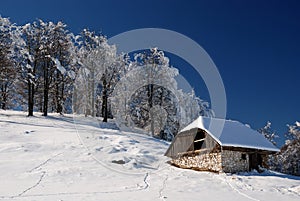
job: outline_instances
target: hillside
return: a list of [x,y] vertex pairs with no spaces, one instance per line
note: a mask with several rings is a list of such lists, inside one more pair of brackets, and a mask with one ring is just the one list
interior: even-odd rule
[[35,113],[35,117],[26,117],[26,113],[11,111],[0,111],[0,200],[107,200],[168,200],[172,201],[211,200],[284,200],[295,201],[300,199],[300,178],[273,172],[259,174],[255,172],[239,174],[219,174],[180,169],[167,165],[168,158],[163,156],[169,144],[165,142],[150,137],[137,130],[119,131],[113,122],[105,124],[97,120],[80,116],[51,114],[47,117],[43,117],[40,113]]

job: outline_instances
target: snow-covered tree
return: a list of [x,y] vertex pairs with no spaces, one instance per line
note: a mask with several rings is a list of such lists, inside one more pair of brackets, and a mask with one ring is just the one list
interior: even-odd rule
[[96,48],[101,45],[102,41],[104,40],[104,36],[99,36],[94,33],[84,29],[81,33],[81,35],[76,37],[79,39],[78,55],[80,59],[81,68],[79,70],[75,82],[75,89],[73,97],[73,106],[74,112],[79,113],[79,114],[84,113],[86,116],[89,115],[95,116],[95,96],[96,84],[95,80],[100,78],[99,74],[100,74],[99,70],[96,66]]
[[[130,105],[130,113],[131,119],[135,125],[148,131],[153,132],[153,136],[164,137],[163,131],[166,129],[171,130],[175,133],[178,129],[179,121],[178,115],[179,111],[178,112],[179,106],[176,97],[171,91],[164,87],[152,83],[152,96],[149,92],[149,86],[143,86],[133,93],[129,101]],[[151,99],[149,99],[149,95],[151,95]]]
[[[149,49],[151,50],[136,54],[132,62],[127,65],[126,73],[118,83],[116,87],[112,101],[114,104],[114,113],[121,124],[129,125],[134,124],[151,132],[152,135],[159,135],[160,131],[155,131],[155,125],[158,119],[162,120],[164,115],[168,112],[166,124],[170,123],[171,119],[175,122],[177,121],[175,117],[180,112],[174,111],[172,113],[170,108],[176,103],[176,95],[174,95],[177,89],[177,84],[174,78],[178,73],[178,70],[169,65],[169,59],[163,55],[165,54],[156,48]],[[160,107],[161,112],[157,114],[157,107]],[[173,110],[177,110],[178,107],[173,107]]]
[[38,76],[39,72],[38,67],[40,56],[39,50],[39,46],[41,38],[41,34],[36,22],[32,23],[33,24],[28,23],[22,27],[22,37],[24,42],[21,44],[20,57],[21,71],[20,77],[22,78],[19,83],[19,92],[27,102],[28,116],[33,116],[34,107],[37,102],[42,103],[40,102],[43,100],[37,101],[36,98],[37,89],[40,83],[40,76]]
[[[275,138],[277,138],[279,137],[271,127],[271,123],[272,122],[268,121],[265,126],[259,129],[258,130],[259,134],[260,133],[274,145],[276,146],[276,143]],[[279,161],[277,160],[280,158],[275,155],[270,155],[268,158],[268,164],[271,170],[272,169],[277,170],[278,165]]]
[[50,26],[51,31],[49,39],[51,42],[49,45],[51,49],[50,54],[52,62],[51,62],[54,66],[54,71],[52,77],[53,83],[50,87],[49,94],[51,98],[50,103],[51,107],[51,111],[54,111],[58,113],[62,113],[64,111],[70,111],[71,106],[66,103],[71,104],[71,100],[66,100],[73,94],[71,94],[73,82],[75,78],[75,74],[77,71],[78,66],[78,62],[76,53],[76,49],[72,40],[73,35],[66,30],[66,26],[63,22],[59,22],[56,24],[51,23]]
[[15,53],[14,44],[14,36],[16,27],[12,24],[8,18],[2,18],[0,15],[0,70],[1,68],[0,75],[0,108],[3,109],[7,109],[7,108],[9,104],[8,100],[11,98],[11,91],[14,83],[16,79],[17,73],[16,63],[14,60]]
[[[77,76],[75,89],[76,89],[74,98],[75,98],[74,108],[77,113],[83,113],[87,116],[88,115],[96,116],[97,112],[96,109],[101,109],[101,116],[103,116],[103,121],[106,122],[109,115],[109,106],[108,99],[111,94],[113,90],[115,85],[120,77],[124,64],[122,55],[117,55],[116,47],[108,44],[107,39],[103,36],[97,35],[93,32],[87,30],[83,30],[81,38],[82,42],[80,49],[81,64],[82,66]],[[97,104],[101,104],[101,107],[95,105]],[[100,100],[96,98],[100,96]]]
[[275,138],[278,138],[279,137],[271,127],[271,123],[272,122],[268,121],[265,126],[259,129],[258,130],[259,134],[260,133],[274,145],[276,146],[276,143]]
[[178,70],[170,65],[169,60],[164,53],[156,48],[153,48],[141,53],[135,54],[133,61],[127,63],[126,68],[126,72],[117,85],[112,98],[114,115],[119,125],[136,126],[144,129],[153,135],[165,139],[171,140],[178,131],[181,128],[195,119],[200,115],[209,116],[213,116],[212,112],[209,108],[209,104],[196,96],[194,92],[187,94],[178,89],[175,77],[179,74]]
[[275,155],[272,159],[271,164],[272,164],[271,168],[277,171],[278,171],[289,174],[300,175],[300,126],[299,122],[296,122],[295,125],[286,125],[288,126],[288,130],[286,134],[285,135],[287,139],[285,143],[282,147],[279,153]]
[[67,108],[71,108],[71,106],[66,106],[65,103],[69,95],[70,97],[70,88],[76,72],[76,55],[74,55],[74,45],[72,41],[72,35],[66,29],[66,25],[61,22],[56,23],[39,20],[32,23],[28,23],[22,27],[22,33],[23,44],[21,44],[20,57],[21,57],[20,62],[22,69],[21,74],[27,87],[19,90],[23,97],[27,97],[28,109],[28,115],[32,117],[35,108],[47,116],[48,111],[61,113]]
[[[150,51],[146,51],[135,56],[135,62],[139,68],[143,68],[145,74],[138,74],[142,76],[137,79],[143,79],[147,81],[146,85],[140,87],[144,89],[144,97],[140,95],[140,101],[145,97],[145,101],[140,103],[140,105],[135,105],[134,110],[130,110],[133,115],[137,110],[140,115],[143,111],[145,113],[143,121],[149,123],[149,127],[152,135],[158,135],[155,131],[155,123],[157,119],[163,119],[164,113],[168,114],[166,118],[166,124],[169,123],[171,118],[177,117],[176,96],[171,92],[177,90],[177,84],[174,80],[174,78],[178,73],[177,69],[171,67],[169,63],[169,59],[164,56],[164,52],[157,49],[159,48],[151,48]],[[155,106],[159,106],[163,112],[159,113],[155,110]]]
[[280,153],[282,160],[282,168],[283,172],[296,175],[300,175],[300,127],[299,122],[296,122],[295,125],[288,125],[288,130],[287,135],[286,133],[287,139],[285,144],[281,149]]
[[287,139],[285,143],[287,145],[294,141],[295,140],[300,140],[300,124],[297,120],[295,123],[295,125],[287,125],[288,129],[287,133],[285,135],[286,139]]
[[213,117],[214,115],[213,111],[209,108],[209,104],[208,102],[203,100],[196,96],[195,92],[193,90],[189,93],[185,93],[180,90],[178,92],[178,97],[180,101],[181,109],[181,116],[180,127],[182,128],[184,127],[193,121],[200,116]]

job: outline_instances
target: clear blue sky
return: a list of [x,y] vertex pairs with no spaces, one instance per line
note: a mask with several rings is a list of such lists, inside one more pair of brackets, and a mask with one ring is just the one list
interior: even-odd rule
[[[39,1],[29,0],[9,1],[1,1],[0,14],[4,17],[10,17],[12,21],[20,25],[34,20],[38,18],[54,21],[61,20],[67,24],[70,31],[78,33],[84,28],[99,31],[110,37],[122,32],[133,29],[150,27],[170,29],[186,35],[200,44],[212,58],[219,70],[226,88],[228,107],[227,117],[249,124],[254,128],[262,127],[269,119],[277,131],[282,132],[286,131],[286,123],[293,124],[296,120],[300,121],[300,67],[299,63],[300,57],[300,3],[296,0],[281,1],[277,0],[270,1],[258,0],[199,1],[153,0],[149,1],[133,0],[111,0],[103,1],[99,0]],[[202,98],[208,100],[209,96],[203,84],[191,71],[187,70],[183,74],[190,80],[196,91]],[[182,68],[186,68],[184,63],[174,57],[173,65]]]

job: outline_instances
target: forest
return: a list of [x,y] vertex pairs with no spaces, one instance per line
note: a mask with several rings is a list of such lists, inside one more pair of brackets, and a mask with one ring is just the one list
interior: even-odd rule
[[134,54],[124,53],[118,54],[115,45],[108,44],[108,40],[105,36],[86,29],[82,30],[80,34],[76,35],[67,30],[67,25],[62,22],[46,22],[39,20],[20,26],[13,23],[7,18],[0,18],[0,64],[1,68],[0,81],[1,88],[0,99],[0,106],[2,110],[10,109],[27,111],[29,116],[33,116],[34,111],[42,112],[45,117],[49,113],[69,113],[84,114],[85,116],[102,117],[104,122],[114,117],[121,123],[132,124],[144,129],[151,131],[152,135],[169,140],[175,132],[200,115],[212,116],[213,112],[209,109],[209,103],[196,96],[194,92],[186,93],[178,89],[175,77],[179,74],[178,70],[170,65],[169,60],[159,48],[151,48]]

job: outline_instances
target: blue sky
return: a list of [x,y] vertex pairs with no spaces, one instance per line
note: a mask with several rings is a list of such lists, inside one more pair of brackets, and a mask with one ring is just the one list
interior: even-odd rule
[[[177,1],[166,0],[162,1],[156,0],[147,1],[129,0],[115,0],[107,1],[93,0],[53,1],[17,0],[13,1],[1,1],[0,11],[1,17],[10,17],[12,21],[20,25],[38,19],[56,21],[61,20],[67,24],[70,31],[78,33],[84,28],[99,31],[110,37],[128,30],[149,27],[169,29],[184,34],[199,43],[208,53],[215,63],[223,79],[227,96],[227,117],[249,124],[254,128],[262,127],[269,119],[273,124],[274,129],[281,133],[286,131],[286,124],[293,124],[296,120],[300,121],[299,113],[300,96],[299,92],[300,84],[300,70],[299,66],[300,54],[300,2],[291,0],[283,1],[276,0],[272,1],[247,0],[243,1],[236,0],[222,1]],[[191,83],[199,96],[209,101],[209,96],[201,78],[197,77],[188,65],[178,58],[171,58],[171,62],[174,66],[179,67],[180,71]]]

